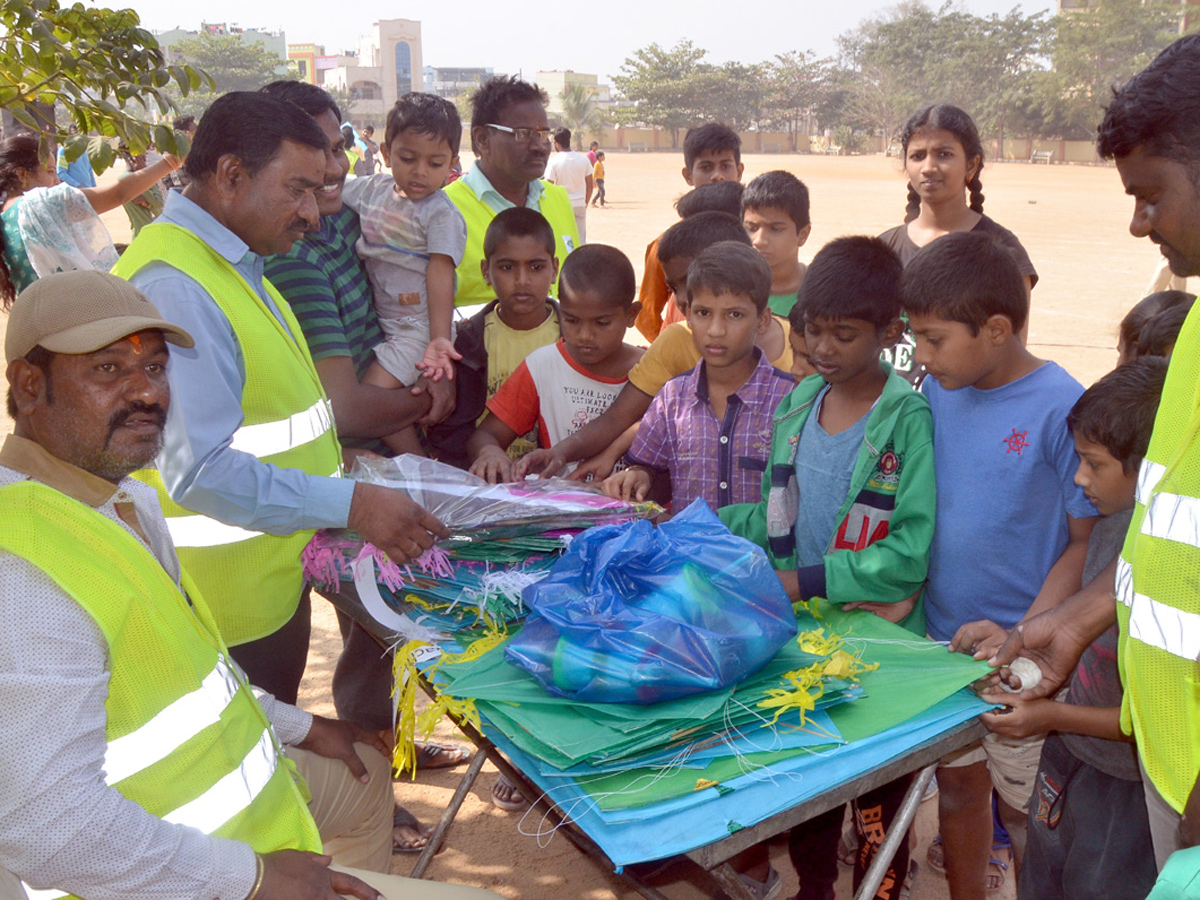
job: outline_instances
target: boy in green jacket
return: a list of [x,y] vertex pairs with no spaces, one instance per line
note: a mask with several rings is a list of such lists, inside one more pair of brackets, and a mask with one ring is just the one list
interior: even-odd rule
[[[794,331],[803,330],[808,353],[819,375],[806,378],[782,402],[775,412],[770,461],[763,480],[763,501],[721,508],[721,518],[732,531],[765,547],[793,600],[822,597],[849,608],[863,608],[923,635],[924,619],[920,598],[927,573],[936,506],[933,460],[933,426],[928,404],[879,355],[894,345],[902,332],[900,296],[901,263],[894,253],[874,237],[845,237],[827,244],[813,259],[790,317]],[[837,875],[837,847],[844,810],[840,807],[794,828],[788,845],[802,885],[797,900],[831,900]],[[860,847],[855,866],[855,891],[885,836],[909,783],[907,776],[859,797],[853,805]],[[908,868],[907,840],[902,842],[877,896],[896,897]]]

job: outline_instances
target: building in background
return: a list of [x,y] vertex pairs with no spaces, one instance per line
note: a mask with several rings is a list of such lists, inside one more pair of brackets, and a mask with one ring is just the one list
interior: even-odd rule
[[441,67],[425,66],[423,71],[424,91],[445,98],[452,99],[475,90],[482,82],[496,75],[492,67]]
[[549,116],[561,115],[563,108],[563,92],[568,85],[578,85],[591,94],[591,98],[598,108],[605,109],[612,104],[611,86],[599,84],[597,75],[568,71],[538,71],[534,82],[546,91],[549,98],[547,110]]
[[373,23],[371,34],[361,38],[357,53],[327,56],[315,52],[324,49],[313,45],[293,45],[297,50],[296,63],[309,62],[305,47],[313,46],[312,63],[313,83],[320,84],[336,94],[344,92],[349,110],[347,117],[357,128],[371,123],[378,128],[383,125],[387,111],[403,93],[423,90],[423,73],[420,22],[406,19],[389,19]]
[[197,37],[201,32],[223,36],[227,35],[236,36],[243,44],[261,43],[267,52],[279,57],[282,65],[288,60],[289,54],[284,32],[253,28],[243,28],[234,23],[202,23],[199,30],[189,30],[178,27],[167,31],[155,33],[155,37],[168,60],[174,61],[178,56],[172,54],[170,48],[182,40]]

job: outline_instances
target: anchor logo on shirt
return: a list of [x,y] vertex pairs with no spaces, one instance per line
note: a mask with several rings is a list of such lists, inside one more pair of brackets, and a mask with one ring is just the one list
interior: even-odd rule
[[1026,439],[1028,434],[1028,430],[1019,433],[1014,426],[1012,431],[1012,435],[1002,440],[1007,446],[1006,455],[1015,451],[1020,457],[1023,449],[1030,447],[1031,445]]

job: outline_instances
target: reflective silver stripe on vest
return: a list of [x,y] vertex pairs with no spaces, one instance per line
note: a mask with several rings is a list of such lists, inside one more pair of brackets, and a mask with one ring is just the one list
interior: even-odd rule
[[1140,530],[1142,534],[1195,547],[1200,547],[1200,498],[1170,493],[1157,492],[1150,497]]
[[1129,636],[1146,644],[1186,660],[1193,664],[1200,655],[1200,615],[1179,610],[1140,593],[1133,593],[1129,624]]
[[[191,548],[221,546],[249,540],[261,536],[264,532],[247,529],[239,526],[223,523],[215,519],[197,514],[167,516],[166,522],[174,544],[176,548]],[[340,465],[327,475],[329,477],[341,477]]]
[[283,420],[252,425],[244,425],[235,431],[231,444],[232,449],[261,458],[282,453],[310,442],[329,431],[333,426],[332,418],[326,400],[320,399],[306,410],[294,414]]
[[199,688],[177,699],[136,730],[109,742],[105,754],[106,783],[111,786],[167,757],[179,747],[216,722],[232,700],[239,687],[238,679],[222,657],[218,656],[216,666],[203,680]]
[[259,740],[241,762],[238,768],[221,778],[203,794],[163,817],[166,822],[194,827],[209,835],[249,806],[267,784],[279,764],[279,759],[269,729],[264,728]]
[[248,540],[260,536],[263,532],[249,530],[233,525],[226,524],[202,515],[170,516],[166,520],[175,548],[220,546]]
[[1136,502],[1147,506],[1152,493],[1164,475],[1166,470],[1164,465],[1143,459],[1139,472],[1135,495]]
[[53,889],[40,890],[32,888],[28,885],[22,882],[22,886],[29,900],[54,900],[54,898],[60,898],[70,896],[61,890]]
[[1122,557],[1118,557],[1116,572],[1114,593],[1117,601],[1128,607],[1132,606],[1133,599],[1132,566]]

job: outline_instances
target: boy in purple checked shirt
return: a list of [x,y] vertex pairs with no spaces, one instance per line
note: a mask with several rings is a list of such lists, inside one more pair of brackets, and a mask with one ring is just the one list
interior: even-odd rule
[[652,401],[626,459],[630,467],[607,478],[602,487],[608,495],[624,499],[644,500],[649,493],[662,498],[669,474],[671,507],[680,511],[699,496],[713,508],[758,500],[770,450],[773,413],[780,400],[795,386],[792,375],[772,367],[754,341],[772,325],[767,302],[771,284],[771,270],[761,255],[745,244],[724,240],[702,251],[691,263],[687,276],[688,322],[702,361],[693,370],[670,380]]

